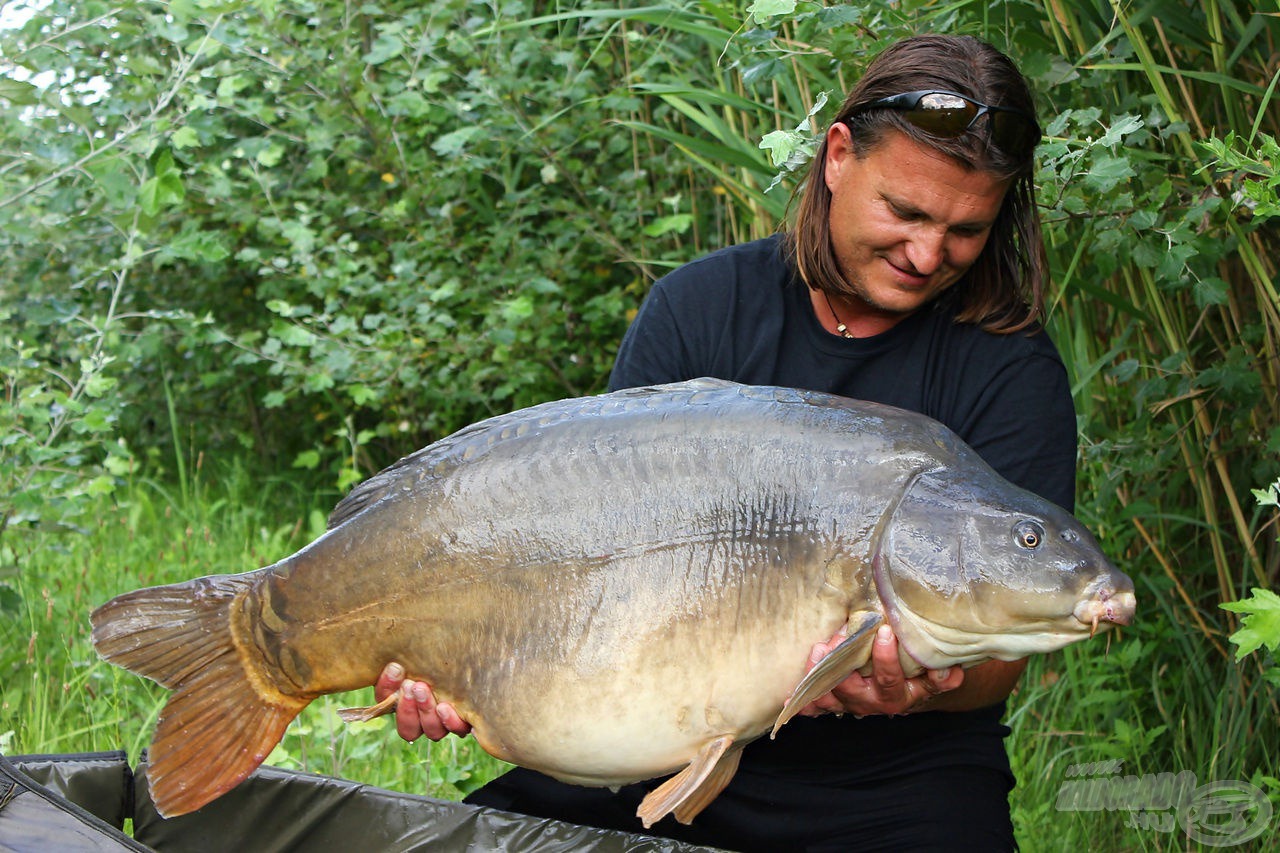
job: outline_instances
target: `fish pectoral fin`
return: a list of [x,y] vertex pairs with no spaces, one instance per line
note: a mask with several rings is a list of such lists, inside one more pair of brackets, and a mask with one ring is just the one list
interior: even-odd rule
[[812,668],[796,687],[779,715],[770,735],[772,739],[781,727],[812,701],[829,692],[865,663],[869,655],[869,649],[875,630],[882,621],[881,615],[873,610],[853,613],[848,622],[849,636]]
[[393,713],[397,707],[399,695],[398,691],[390,694],[375,705],[366,707],[339,709],[338,714],[343,721],[348,723],[369,721],[385,714]]
[[720,794],[736,772],[741,757],[742,745],[735,745],[733,735],[724,735],[713,740],[701,749],[690,764],[646,796],[636,812],[646,829],[668,814],[673,812],[678,821],[687,825]]

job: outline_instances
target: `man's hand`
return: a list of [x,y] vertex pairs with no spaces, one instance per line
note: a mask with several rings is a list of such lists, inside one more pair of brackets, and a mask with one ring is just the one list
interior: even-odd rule
[[[897,640],[888,625],[880,625],[874,640],[871,659],[874,671],[867,677],[855,672],[829,693],[815,700],[799,712],[803,715],[816,716],[827,713],[850,713],[860,717],[871,715],[898,715],[930,710],[935,697],[958,688],[964,682],[965,674],[963,668],[956,666],[943,670],[930,670],[910,679],[906,677],[900,664]],[[808,665],[810,669],[835,648],[845,638],[840,633],[828,641],[813,646]]]
[[439,741],[450,733],[465,737],[471,730],[471,725],[462,719],[450,704],[437,702],[430,688],[426,683],[404,679],[404,668],[393,661],[384,670],[375,684],[375,700],[380,701],[398,691],[400,695],[396,710],[396,726],[398,734],[407,741],[412,742],[424,734],[433,741]]

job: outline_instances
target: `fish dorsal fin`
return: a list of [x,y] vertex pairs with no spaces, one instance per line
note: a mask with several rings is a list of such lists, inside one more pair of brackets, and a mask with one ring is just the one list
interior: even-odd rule
[[881,615],[873,610],[853,613],[848,622],[849,636],[813,667],[797,686],[776,721],[770,736],[775,737],[779,729],[809,703],[830,691],[848,677],[852,672],[865,664],[870,656],[870,645],[876,629],[882,621]]
[[642,410],[655,403],[680,395],[691,402],[715,393],[739,389],[739,393],[757,390],[728,381],[703,377],[683,382],[621,390],[607,394],[552,401],[489,418],[467,426],[399,460],[358,485],[335,506],[327,521],[327,529],[334,529],[374,505],[393,491],[411,487],[424,478],[443,476],[457,465],[482,454],[497,444],[536,433],[540,430],[584,416],[598,416]]
[[430,445],[402,458],[365,481],[358,484],[334,507],[327,520],[327,529],[332,530],[376,503],[404,479],[416,480],[419,473],[411,469],[431,450],[437,445]]
[[668,814],[673,812],[680,823],[688,824],[719,795],[735,774],[741,757],[742,746],[734,744],[732,735],[723,735],[706,744],[697,754],[691,763],[646,796],[636,812],[646,829]]

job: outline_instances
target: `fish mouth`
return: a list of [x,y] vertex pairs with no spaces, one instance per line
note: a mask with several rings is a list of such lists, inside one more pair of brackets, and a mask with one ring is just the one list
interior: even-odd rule
[[1124,626],[1131,625],[1135,613],[1136,601],[1131,580],[1122,575],[1117,579],[1100,580],[1075,607],[1074,616],[1083,625],[1090,625],[1090,636],[1096,633],[1100,622]]

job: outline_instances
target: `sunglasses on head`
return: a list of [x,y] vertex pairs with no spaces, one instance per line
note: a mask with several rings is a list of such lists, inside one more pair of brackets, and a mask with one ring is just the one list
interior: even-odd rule
[[1007,154],[1020,155],[1027,154],[1039,137],[1035,120],[1022,111],[1011,108],[987,105],[957,93],[941,90],[916,90],[882,98],[857,108],[847,121],[855,115],[875,109],[891,109],[898,112],[913,125],[929,134],[942,138],[954,138],[971,129],[982,116],[987,116],[988,132],[992,142]]

